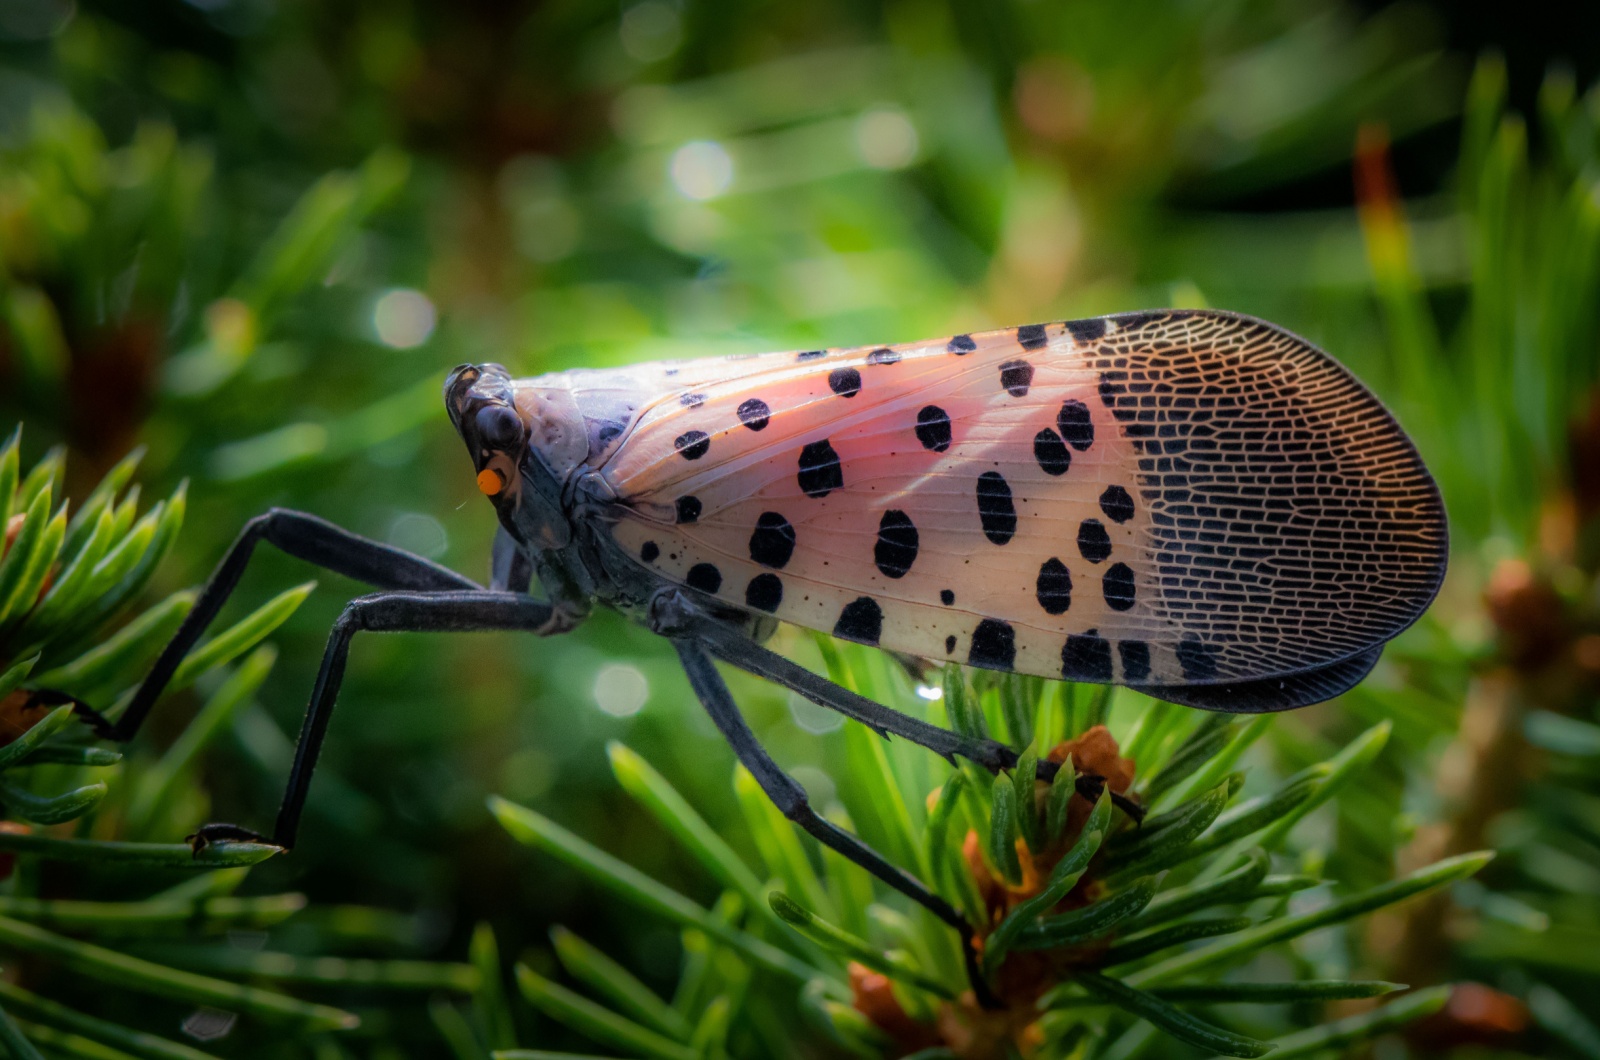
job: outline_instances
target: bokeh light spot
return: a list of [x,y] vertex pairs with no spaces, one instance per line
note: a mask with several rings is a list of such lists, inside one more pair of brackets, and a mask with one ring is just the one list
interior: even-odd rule
[[919,138],[915,127],[907,115],[899,109],[884,107],[867,111],[857,119],[854,130],[857,150],[863,162],[875,169],[901,169],[915,161],[919,147]]
[[436,310],[430,299],[419,291],[403,288],[389,290],[377,299],[373,311],[373,325],[379,339],[383,344],[399,349],[416,347],[427,341],[436,326]]
[[795,694],[791,693],[788,698],[788,707],[795,724],[804,731],[816,735],[822,735],[836,731],[843,727],[844,719],[841,714],[816,704]]
[[680,193],[690,199],[705,200],[717,197],[728,190],[733,181],[734,169],[732,158],[721,144],[711,141],[693,141],[679,148],[672,157],[669,169],[672,182]]
[[387,542],[396,547],[429,558],[437,558],[443,555],[448,547],[448,535],[443,525],[435,518],[428,514],[417,512],[402,512],[393,519],[388,529]]
[[602,712],[617,717],[628,717],[638,713],[649,697],[649,682],[643,673],[635,666],[625,663],[608,663],[598,670],[593,688],[593,694],[596,704]]
[[646,0],[626,10],[622,17],[619,32],[622,47],[629,56],[641,62],[655,62],[670,56],[677,48],[681,40],[682,30],[680,15],[673,5],[662,0]]
[[187,1016],[181,1023],[182,1030],[189,1036],[200,1041],[213,1041],[226,1037],[232,1030],[237,1021],[237,1014],[209,1007],[204,1007]]
[[522,800],[534,800],[548,792],[558,778],[557,764],[546,750],[535,747],[521,747],[509,755],[502,764],[500,771],[500,789],[507,797]]
[[553,263],[568,257],[579,245],[582,234],[582,216],[567,194],[565,176],[559,164],[551,158],[525,153],[508,161],[497,178],[499,196],[504,208],[512,217],[513,237],[519,251],[530,260],[542,263]]

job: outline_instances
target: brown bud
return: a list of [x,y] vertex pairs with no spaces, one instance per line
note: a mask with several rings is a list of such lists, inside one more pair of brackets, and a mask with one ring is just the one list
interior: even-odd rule
[[[1110,790],[1126,795],[1135,779],[1136,765],[1132,759],[1121,757],[1119,744],[1104,725],[1096,725],[1073,739],[1060,743],[1049,752],[1049,759],[1061,764],[1070,756],[1077,774],[1103,777]],[[1093,807],[1081,794],[1074,796],[1069,804],[1065,840],[1068,844],[1076,838]]]
[[1561,653],[1568,636],[1562,600],[1548,580],[1522,559],[1506,559],[1497,564],[1490,576],[1484,596],[1489,615],[1499,633],[1502,650],[1512,665],[1528,670],[1537,669]]
[[1466,982],[1455,985],[1444,1008],[1412,1025],[1407,1036],[1420,1051],[1431,1055],[1452,1048],[1475,1045],[1493,1048],[1514,1048],[1514,1043],[1530,1027],[1530,1015],[1525,1004],[1517,998],[1479,983]]
[[850,962],[848,971],[854,1007],[876,1026],[891,1037],[902,1054],[929,1048],[943,1044],[935,1027],[916,1021],[906,1012],[894,994],[889,978],[855,962]]

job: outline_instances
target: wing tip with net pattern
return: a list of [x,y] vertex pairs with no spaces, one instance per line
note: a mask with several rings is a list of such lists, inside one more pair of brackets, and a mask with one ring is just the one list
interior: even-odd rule
[[[1404,447],[1405,459],[1402,470],[1423,493],[1416,503],[1416,522],[1429,536],[1431,551],[1426,580],[1413,588],[1406,618],[1363,647],[1340,657],[1303,667],[1264,674],[1246,681],[1222,679],[1140,690],[1178,703],[1177,689],[1234,688],[1250,686],[1255,697],[1261,687],[1283,679],[1322,675],[1318,680],[1303,682],[1307,688],[1333,688],[1316,699],[1304,699],[1291,704],[1298,706],[1331,698],[1357,683],[1372,668],[1383,646],[1417,622],[1428,610],[1441,588],[1447,571],[1450,547],[1448,517],[1442,494],[1414,442],[1387,405],[1351,371],[1322,348],[1280,325],[1243,313],[1209,309],[1157,309],[1114,314],[1102,319],[1116,326],[1113,335],[1130,333],[1152,324],[1194,318],[1261,331],[1291,341],[1333,369],[1358,398],[1364,400],[1378,424]],[[1243,713],[1292,708],[1287,705],[1232,708]],[[1348,676],[1358,668],[1359,672],[1340,688],[1327,678]],[[1209,709],[1226,710],[1231,708],[1188,702]],[[1080,322],[1069,322],[1067,331]]]
[[1353,688],[1374,668],[1383,650],[1380,645],[1329,665],[1295,673],[1254,680],[1204,685],[1130,685],[1134,690],[1178,705],[1224,713],[1253,714],[1282,712],[1329,700]]

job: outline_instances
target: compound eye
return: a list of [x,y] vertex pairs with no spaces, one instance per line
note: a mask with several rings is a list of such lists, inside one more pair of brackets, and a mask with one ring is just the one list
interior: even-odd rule
[[496,450],[513,453],[520,450],[525,440],[525,432],[520,418],[510,408],[500,405],[490,405],[480,410],[475,418],[479,441],[486,450]]

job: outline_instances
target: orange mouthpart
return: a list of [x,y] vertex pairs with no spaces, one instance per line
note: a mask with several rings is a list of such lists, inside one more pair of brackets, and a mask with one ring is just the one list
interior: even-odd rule
[[486,468],[478,473],[476,480],[480,491],[487,496],[496,496],[505,488],[505,478],[501,472],[492,468]]

